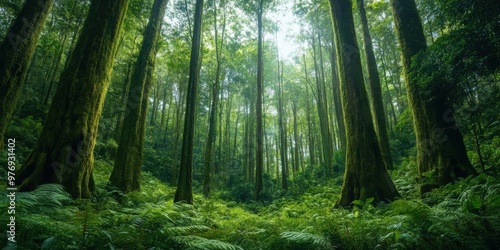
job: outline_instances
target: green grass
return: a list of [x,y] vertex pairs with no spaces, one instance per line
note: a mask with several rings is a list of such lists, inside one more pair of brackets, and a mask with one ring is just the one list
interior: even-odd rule
[[[30,193],[18,193],[16,217],[18,249],[226,249],[230,250],[247,249],[445,249],[494,249],[500,242],[500,181],[494,177],[481,175],[457,182],[434,191],[421,199],[414,198],[412,191],[403,192],[407,198],[388,204],[380,204],[375,207],[368,202],[356,201],[351,209],[332,209],[340,191],[339,177],[322,184],[314,185],[301,194],[286,195],[265,204],[253,203],[238,203],[221,199],[221,192],[214,192],[210,199],[206,199],[199,193],[194,194],[194,206],[173,203],[174,188],[163,183],[148,173],[144,173],[143,191],[125,195],[105,185],[112,167],[107,162],[97,160],[94,174],[97,185],[97,194],[94,200],[71,200],[59,185],[45,185]],[[413,181],[399,173],[393,173],[399,189],[404,188]],[[6,207],[5,194],[0,194],[2,198],[0,206]],[[6,225],[6,217],[2,216],[0,223]],[[7,240],[2,235],[1,243],[6,246]]]

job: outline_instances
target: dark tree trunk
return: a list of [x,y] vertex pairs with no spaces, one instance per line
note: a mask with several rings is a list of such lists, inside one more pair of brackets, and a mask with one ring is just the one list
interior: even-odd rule
[[157,43],[159,38],[163,17],[165,13],[167,0],[155,0],[153,5],[148,23],[143,36],[143,41],[131,80],[130,89],[128,93],[127,103],[124,120],[113,169],[110,179],[111,183],[126,193],[140,190],[141,176],[141,170],[143,158],[143,146],[144,128],[146,120],[145,113],[149,98],[150,87],[152,86]]
[[262,46],[263,34],[263,26],[262,22],[263,14],[263,0],[259,0],[259,9],[257,10],[258,32],[258,51],[257,74],[257,90],[256,125],[257,125],[256,132],[257,140],[256,160],[255,181],[254,198],[259,201],[260,194],[263,190],[263,167],[264,163],[263,156],[264,149],[263,144],[263,126],[262,122],[263,90],[263,50]]
[[197,90],[199,75],[199,62],[201,66],[200,52],[203,7],[203,0],[196,0],[194,20],[194,26],[191,53],[188,85],[186,103],[186,108],[181,156],[181,160],[178,183],[174,199],[174,202],[184,201],[190,204],[193,204],[192,183],[193,155],[193,148],[194,132],[196,108]]
[[59,84],[51,106],[41,135],[37,144],[18,174],[21,183],[20,190],[25,191],[31,190],[44,183],[61,183],[74,198],[89,198],[94,188],[92,175],[93,163],[93,153],[101,111],[112,68],[120,31],[128,5],[128,0],[93,0],[86,20],[70,61],[61,75]]
[[452,107],[448,102],[446,96],[434,96],[429,100],[424,100],[421,95],[422,90],[418,83],[418,77],[412,73],[416,65],[412,65],[412,57],[427,48],[426,41],[423,31],[421,20],[414,0],[391,0],[397,34],[401,48],[408,100],[412,111],[417,148],[417,162],[420,174],[434,170],[432,179],[424,182],[420,193],[424,193],[435,187],[442,186],[459,178],[468,176],[476,173],[469,160],[462,136],[456,124]]
[[344,110],[344,117],[346,128],[347,141],[346,154],[346,167],[341,195],[335,206],[347,207],[351,205],[352,201],[373,198],[374,202],[390,200],[400,196],[388,174],[384,163],[371,117],[369,103],[364,83],[360,56],[355,33],[351,1],[347,0],[330,0],[331,11],[336,39],[337,57],[341,82],[342,105]]
[[361,21],[363,31],[364,49],[367,65],[367,76],[370,89],[370,99],[372,111],[373,123],[378,139],[382,154],[388,169],[393,169],[392,159],[387,131],[386,117],[383,102],[380,78],[379,77],[376,61],[366,15],[364,4],[364,0],[357,0],[357,5]]
[[3,41],[0,46],[0,151],[2,151],[4,146],[4,134],[13,114],[19,94],[26,77],[29,65],[32,57],[39,37],[53,2],[53,0],[26,0],[21,10],[9,29]]

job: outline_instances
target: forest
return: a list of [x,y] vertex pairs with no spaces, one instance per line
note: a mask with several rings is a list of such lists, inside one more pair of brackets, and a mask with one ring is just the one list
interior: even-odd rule
[[254,249],[287,250],[370,249],[499,249],[500,237],[500,1],[496,0],[51,0],[0,0],[0,222],[4,232],[0,237],[0,245],[5,250],[22,249],[231,250]]

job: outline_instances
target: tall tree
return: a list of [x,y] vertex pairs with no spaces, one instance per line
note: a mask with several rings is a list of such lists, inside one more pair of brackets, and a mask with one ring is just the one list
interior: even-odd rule
[[263,50],[262,46],[263,34],[263,26],[262,22],[263,14],[263,4],[264,0],[259,0],[259,6],[257,10],[258,36],[258,50],[257,73],[257,99],[256,116],[257,120],[256,123],[257,127],[256,129],[257,141],[256,162],[255,183],[254,196],[257,201],[263,189],[263,164],[264,166],[263,153],[264,149],[263,142],[264,144],[263,135],[263,118],[262,112],[263,106],[262,102],[263,96]]
[[[287,170],[288,166],[288,160],[286,136],[286,124],[284,115],[283,98],[283,61],[280,66],[279,60],[278,61],[278,96],[277,94],[278,102],[278,123],[279,129],[280,143],[279,147],[280,149],[281,169],[282,189],[287,191],[288,187],[288,174]],[[278,58],[279,59],[279,55]]]
[[[329,125],[328,116],[328,110],[326,96],[326,92],[324,82],[324,73],[322,59],[321,37],[318,31],[317,35],[318,39],[316,41],[314,34],[311,39],[313,50],[313,55],[315,72],[316,80],[317,106],[318,114],[320,122],[320,128],[322,147],[324,168],[327,175],[332,175],[333,160],[332,156],[333,152],[332,138]],[[318,56],[320,60],[319,64],[317,60]]]
[[408,99],[413,114],[413,124],[416,136],[417,152],[417,163],[420,174],[431,171],[433,175],[431,179],[420,188],[422,193],[428,191],[432,188],[444,185],[461,177],[465,177],[476,173],[468,158],[462,135],[456,124],[453,108],[448,101],[448,97],[442,93],[432,92],[431,97],[424,99],[421,93],[424,89],[419,84],[419,76],[415,75],[416,65],[412,65],[412,58],[418,53],[426,50],[427,46],[420,17],[414,0],[391,0],[397,36],[400,44]]
[[194,27],[193,31],[191,51],[189,73],[188,85],[187,89],[186,108],[184,126],[183,139],[181,153],[181,161],[178,182],[174,200],[174,202],[184,201],[190,204],[193,204],[192,183],[193,155],[193,147],[196,103],[197,93],[197,88],[199,76],[200,52],[203,7],[204,1],[202,0],[196,0],[194,19]]
[[357,0],[357,5],[362,24],[364,47],[364,53],[366,58],[367,74],[368,81],[370,88],[370,100],[375,131],[377,135],[382,154],[388,169],[393,169],[392,159],[387,131],[386,118],[382,95],[381,84],[379,76],[370,33],[364,4],[364,0]]
[[110,177],[110,182],[124,192],[136,191],[140,190],[141,169],[143,158],[143,143],[144,132],[140,130],[144,125],[146,121],[146,108],[142,106],[147,105],[149,98],[148,94],[151,86],[156,54],[156,49],[158,42],[162,24],[163,17],[166,10],[167,0],[155,0],[153,4],[149,20],[143,35],[143,41],[131,80],[127,101],[126,110],[112,173]]
[[361,61],[354,27],[351,0],[330,0],[330,4],[336,41],[337,59],[341,82],[342,105],[344,110],[344,117],[346,129],[347,144],[346,151],[346,167],[340,200],[337,201],[336,206],[349,206],[353,200],[365,200],[372,197],[375,202],[380,201],[391,200],[400,196],[387,172],[378,142],[371,117],[369,103],[363,79]]
[[[209,121],[209,128],[208,135],[205,147],[204,161],[203,184],[203,192],[206,198],[208,197],[210,190],[211,175],[212,169],[213,159],[213,147],[215,140],[216,129],[217,125],[216,120],[216,116],[219,96],[220,82],[220,76],[222,56],[224,41],[226,19],[225,6],[224,8],[222,28],[222,32],[221,37],[219,42],[217,22],[217,1],[214,1],[214,33],[216,61],[216,72],[215,81],[212,87],[212,100]],[[221,5],[225,3],[221,1]],[[219,140],[223,140],[220,137]]]
[[92,173],[93,165],[93,153],[102,106],[109,81],[121,29],[128,4],[128,0],[93,0],[90,6],[89,13],[83,26],[81,34],[67,66],[61,74],[60,82],[54,97],[41,135],[34,149],[19,171],[20,190],[25,191],[31,190],[44,183],[61,183],[74,198],[89,198],[94,188]]
[[2,151],[4,146],[4,133],[11,119],[18,97],[27,74],[28,68],[36,46],[39,37],[54,0],[26,0],[16,19],[12,23],[3,41],[0,46],[0,151]]

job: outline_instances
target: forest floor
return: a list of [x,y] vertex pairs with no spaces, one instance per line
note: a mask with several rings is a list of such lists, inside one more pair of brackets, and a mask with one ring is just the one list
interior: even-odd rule
[[[280,198],[262,203],[227,201],[224,192],[213,192],[213,197],[206,199],[197,191],[194,196],[194,205],[173,203],[174,188],[165,184],[148,173],[144,173],[142,191],[125,195],[118,191],[109,189],[105,184],[112,168],[111,164],[97,159],[94,173],[97,189],[97,195],[94,200],[73,200],[57,185],[44,185],[30,193],[17,193],[16,228],[17,249],[274,249],[496,249],[500,242],[500,181],[496,178],[482,174],[476,177],[471,177],[436,190],[421,199],[415,197],[414,185],[409,177],[412,171],[404,169],[392,173],[395,182],[404,198],[388,204],[381,203],[374,207],[369,202],[356,201],[351,209],[332,209],[340,193],[341,175],[323,183],[308,183],[305,191],[301,190],[299,180],[291,186],[289,192]],[[7,207],[6,200],[1,199],[1,207]],[[2,216],[0,223],[6,225],[6,216]],[[7,245],[7,241],[2,235],[1,244]],[[4,249],[15,249],[13,245]]]

